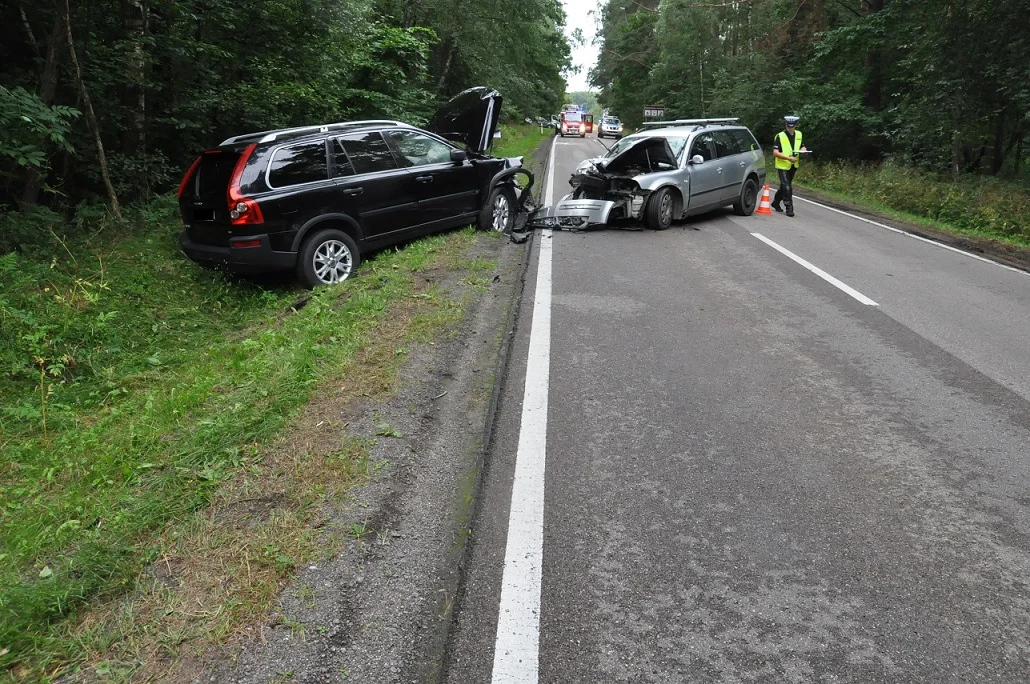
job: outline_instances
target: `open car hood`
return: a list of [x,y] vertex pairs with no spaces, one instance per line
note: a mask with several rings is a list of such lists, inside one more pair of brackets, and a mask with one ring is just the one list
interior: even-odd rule
[[495,90],[481,86],[467,89],[458,94],[440,108],[425,128],[449,140],[461,143],[471,152],[481,155],[487,154],[496,130],[503,97]]
[[657,136],[639,139],[613,157],[600,159],[595,165],[600,171],[609,173],[624,174],[632,171],[638,174],[640,169],[648,169],[652,172],[658,170],[656,164],[662,163],[677,167],[677,162],[666,138]]

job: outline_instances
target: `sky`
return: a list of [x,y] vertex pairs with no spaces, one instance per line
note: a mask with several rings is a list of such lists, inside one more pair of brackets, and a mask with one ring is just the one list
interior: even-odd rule
[[587,79],[589,69],[593,67],[597,60],[598,49],[591,44],[595,34],[595,19],[596,13],[591,11],[597,6],[592,2],[574,2],[570,0],[563,0],[563,4],[566,14],[566,34],[570,35],[577,28],[581,28],[585,39],[584,45],[574,48],[572,55],[572,63],[581,67],[580,74],[570,74],[567,79],[567,91],[572,92],[588,90]]

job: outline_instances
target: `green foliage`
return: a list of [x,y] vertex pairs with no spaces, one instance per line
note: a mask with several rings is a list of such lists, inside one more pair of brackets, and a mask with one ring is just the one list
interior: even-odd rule
[[[260,449],[328,377],[335,377],[371,337],[374,327],[415,296],[411,271],[458,257],[473,241],[493,236],[471,230],[419,241],[411,249],[391,250],[365,263],[360,274],[341,287],[319,289],[299,312],[290,308],[299,295],[293,287],[264,288],[199,268],[182,257],[175,238],[175,199],[172,195],[130,217],[137,230],[101,233],[90,240],[66,243],[52,237],[51,255],[10,253],[0,257],[0,439],[4,454],[0,471],[0,668],[28,661],[41,671],[52,671],[39,654],[48,652],[60,662],[82,658],[84,645],[66,636],[64,619],[91,598],[125,590],[156,551],[154,542],[169,521],[180,521],[207,502],[217,486],[260,457]],[[461,307],[419,299],[443,310],[436,329],[461,317]],[[271,546],[265,559],[286,573],[294,560]]]
[[16,180],[22,177],[26,168],[44,172],[49,166],[49,157],[53,149],[71,152],[73,148],[68,136],[72,120],[80,114],[77,110],[66,106],[48,106],[37,96],[20,87],[8,88],[0,85],[0,178]]
[[785,113],[799,113],[809,146],[818,148],[821,158],[878,161],[892,158],[928,171],[1018,176],[1026,173],[1027,134],[1030,129],[1030,35],[1025,30],[1026,6],[1018,0],[983,0],[943,4],[926,0],[872,0],[853,6],[846,3],[799,3],[793,0],[757,0],[747,3],[693,3],[609,0],[601,6],[600,57],[590,82],[601,89],[599,100],[633,126],[639,124],[642,104],[664,104],[667,117],[739,116],[763,142],[773,138]]
[[[198,152],[231,135],[281,127],[360,118],[394,118],[418,124],[427,120],[442,100],[473,84],[498,88],[505,97],[505,120],[558,111],[564,86],[562,71],[569,63],[569,45],[564,33],[564,13],[558,0],[426,2],[339,0],[329,3],[208,0],[177,0],[173,3],[132,5],[110,0],[72,4],[72,24],[84,81],[96,111],[114,190],[124,200],[143,202],[174,187]],[[60,7],[45,3],[26,7],[26,19],[38,44],[30,45],[20,21],[4,30],[4,59],[0,72],[12,86],[0,90],[0,170],[8,182],[0,190],[0,208],[15,206],[22,195],[28,166],[42,171],[46,185],[65,207],[104,194],[94,139],[74,110],[61,106],[47,107],[32,91],[39,90],[43,74],[32,50],[46,51],[56,40],[57,70],[55,102],[72,102],[80,98],[68,65],[64,31],[51,32]],[[46,159],[55,151],[65,152],[59,174],[47,167]]]
[[840,162],[811,162],[804,166],[804,185],[880,206],[896,212],[925,218],[960,232],[999,239],[1014,244],[1030,247],[1030,199],[1021,185],[969,175],[956,179],[948,175],[933,174],[892,163],[862,167]]

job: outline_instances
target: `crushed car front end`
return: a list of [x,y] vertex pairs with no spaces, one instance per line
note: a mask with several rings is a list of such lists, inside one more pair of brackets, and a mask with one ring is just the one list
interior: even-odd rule
[[553,206],[540,208],[531,214],[528,221],[529,227],[580,230],[600,227],[622,220],[639,221],[643,219],[648,199],[655,190],[666,187],[673,187],[682,198],[686,192],[685,181],[677,166],[675,156],[664,137],[641,137],[630,141],[612,156],[585,160],[577,168],[570,179],[572,191]]

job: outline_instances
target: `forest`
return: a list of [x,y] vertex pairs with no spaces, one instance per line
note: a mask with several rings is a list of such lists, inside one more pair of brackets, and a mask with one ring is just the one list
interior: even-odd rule
[[799,114],[805,139],[821,160],[889,163],[935,173],[1015,178],[1025,174],[1028,149],[1025,138],[1030,124],[1030,27],[1025,1],[1001,0],[605,0],[599,11],[599,61],[590,73],[590,84],[599,90],[599,102],[631,124],[640,124],[644,104],[664,104],[667,119],[738,115],[769,146],[785,114]]
[[[196,153],[233,133],[375,116],[422,123],[441,101],[468,86],[486,84],[504,93],[507,120],[554,114],[563,102],[571,52],[564,7],[558,0],[341,0],[231,3],[219,0],[56,0],[37,3],[13,0],[0,9],[0,249],[25,248],[44,227],[103,205],[117,217],[124,203],[143,203],[173,188]],[[889,163],[926,172],[1017,179],[1026,174],[1026,135],[1030,122],[1030,29],[1025,4],[1016,0],[734,0],[605,0],[601,5],[576,7],[595,18],[599,59],[588,74],[599,103],[633,126],[641,123],[643,104],[664,104],[667,117],[738,116],[765,142],[775,134],[784,113],[800,114],[802,130],[821,161]]]
[[505,115],[511,119],[559,110],[570,52],[559,0],[377,0],[286,0],[282,2],[206,0],[11,0],[0,11],[0,251],[30,246],[42,227],[101,203],[117,216],[123,204],[140,203],[174,189],[196,154],[232,134],[363,118],[394,118],[417,124],[424,122],[441,102],[468,86],[488,84],[505,94]]

